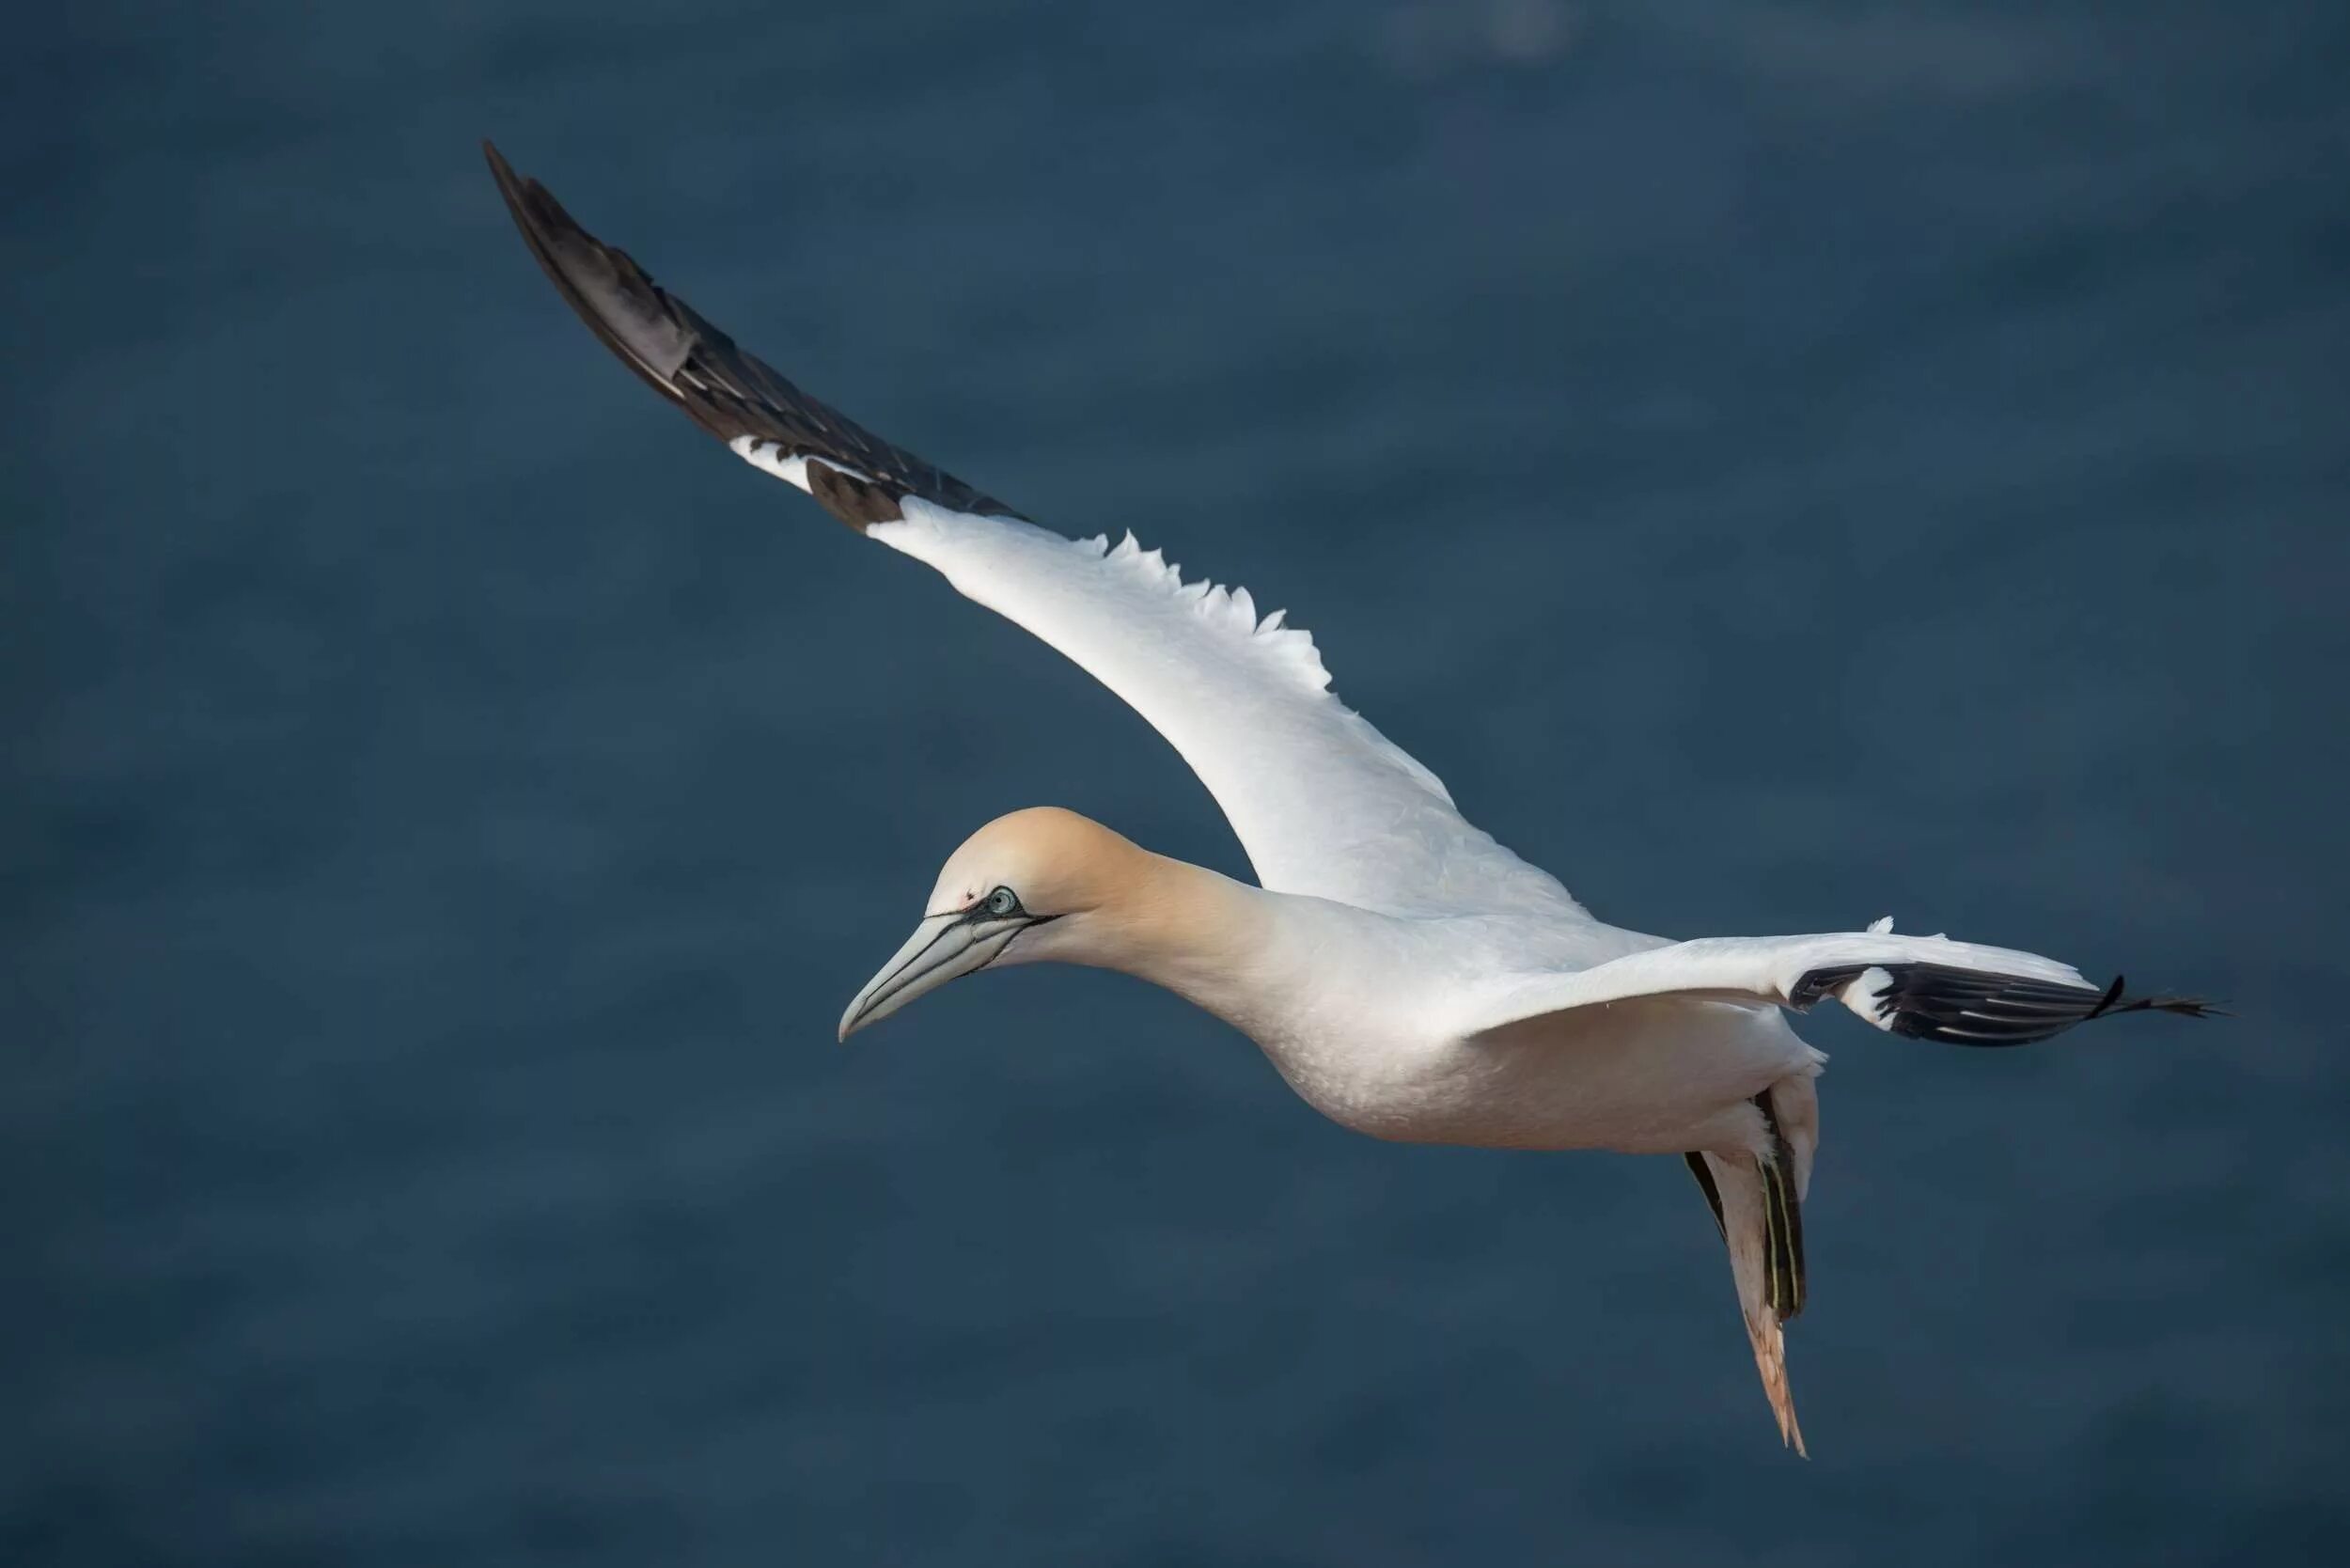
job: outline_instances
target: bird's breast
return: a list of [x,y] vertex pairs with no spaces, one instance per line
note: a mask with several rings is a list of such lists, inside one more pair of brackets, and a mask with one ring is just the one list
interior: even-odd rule
[[1727,1005],[1645,1000],[1578,1011],[1515,1038],[1469,1041],[1414,1027],[1415,1011],[1401,1007],[1386,1018],[1361,1018],[1352,1029],[1315,1026],[1260,1037],[1259,1043],[1288,1083],[1315,1109],[1349,1129],[1390,1140],[1486,1147],[1668,1152],[1703,1146],[1725,1113],[1734,1113],[1765,1086],[1813,1058],[1775,1014]]

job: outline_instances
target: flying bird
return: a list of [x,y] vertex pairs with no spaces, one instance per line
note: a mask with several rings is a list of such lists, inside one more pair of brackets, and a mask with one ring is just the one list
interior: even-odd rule
[[523,237],[558,290],[602,341],[645,382],[752,467],[792,484],[861,536],[937,570],[964,595],[1012,620],[1086,669],[1157,729],[1212,792],[1249,858],[1257,886],[1148,851],[1097,822],[1049,806],[1017,811],[982,825],[944,864],[913,933],[852,1000],[838,1026],[842,1040],[951,980],[994,966],[1050,961],[1119,969],[1171,990],[1249,1036],[1308,1104],[1346,1127],[1385,1139],[1538,1150],[1598,1149],[1679,1156],[1694,1175],[1725,1243],[1741,1314],[1782,1440],[1802,1452],[1781,1330],[1807,1300],[1802,1210],[1819,1135],[1816,1080],[1826,1058],[1796,1036],[1785,1014],[1833,1000],[1889,1034],[1970,1046],[2023,1046],[2097,1018],[2150,1009],[2202,1016],[2208,1004],[2088,982],[2072,965],[2029,952],[1893,932],[1889,918],[1843,933],[1668,940],[1599,921],[1559,883],[1465,820],[1439,778],[1337,698],[1312,637],[1240,589],[1192,580],[1132,537],[1068,539],[852,422],[738,346],[620,251],[598,241],[485,143],[490,166]]

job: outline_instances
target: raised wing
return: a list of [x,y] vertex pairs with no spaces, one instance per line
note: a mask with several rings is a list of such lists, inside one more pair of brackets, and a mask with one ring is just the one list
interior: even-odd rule
[[1522,912],[1577,917],[1583,913],[1560,885],[1464,821],[1439,779],[1335,698],[1313,641],[1277,611],[1260,619],[1247,590],[1182,581],[1179,570],[1132,539],[1072,541],[1021,519],[999,502],[857,426],[795,387],[654,282],[631,258],[589,236],[537,181],[520,179],[492,147],[484,150],[524,238],[559,290],[603,341],[654,388],[753,465],[799,486],[852,528],[936,568],[964,594],[1010,619],[1086,668],[1166,736],[1216,798],[1265,886],[1395,913]]
[[1697,939],[1639,951],[1573,973],[1532,976],[1478,1001],[1458,1032],[1470,1039],[1546,1015],[1636,998],[1656,997],[1779,1006],[1803,1011],[1830,996],[1879,1028],[1910,1037],[1974,1046],[2009,1046],[2036,1043],[2091,1018],[2154,1009],[2201,1017],[2213,1010],[2205,1002],[2179,997],[2124,997],[2121,978],[2103,987],[2088,982],[2073,966],[2028,952],[1951,941],[1944,936],[1899,936],[1881,924],[1871,932],[1792,936]]

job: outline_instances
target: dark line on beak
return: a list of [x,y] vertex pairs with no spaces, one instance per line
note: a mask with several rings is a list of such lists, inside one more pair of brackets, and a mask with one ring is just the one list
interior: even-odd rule
[[[914,953],[875,985],[859,1014],[869,1012],[890,998],[898,988],[900,980],[908,970],[920,963],[948,935],[961,927],[976,924],[983,918],[1009,919],[1017,922],[996,949],[967,973],[977,974],[999,959],[1016,938],[1031,928],[1062,917],[1023,915],[1009,917],[989,917],[983,908],[975,908],[938,932],[931,942]],[[989,937],[980,937],[974,940],[984,941]]]
[[960,921],[941,929],[933,937],[932,941],[912,954],[886,977],[877,983],[869,996],[865,1011],[869,1011],[890,994],[897,980],[936,947],[938,943],[964,922]]

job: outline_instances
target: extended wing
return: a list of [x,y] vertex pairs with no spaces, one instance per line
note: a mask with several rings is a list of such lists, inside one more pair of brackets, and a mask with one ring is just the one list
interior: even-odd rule
[[1132,540],[1074,541],[1021,519],[999,502],[853,423],[792,385],[655,283],[631,258],[587,234],[537,181],[520,179],[492,147],[488,161],[525,239],[560,291],[599,337],[645,381],[749,463],[805,490],[850,527],[936,568],[964,595],[1009,618],[1085,667],[1166,736],[1216,798],[1265,886],[1387,911],[1517,911],[1575,917],[1582,913],[1561,886],[1463,820],[1439,779],[1335,698],[1313,641],[1277,612],[1260,619],[1247,590],[1182,581],[1177,569]]
[[1906,1036],[1973,1046],[2007,1046],[2036,1043],[2091,1018],[2154,1009],[2200,1016],[2213,1010],[2205,1002],[2177,997],[2125,997],[2119,977],[2107,987],[2092,984],[2071,966],[2036,954],[1928,936],[1904,936],[1874,928],[1871,932],[1793,936],[1705,938],[1653,948],[1573,972],[1529,976],[1473,1002],[1458,1031],[1469,1039],[1545,1015],[1637,998],[1657,997],[1778,1006],[1803,1011],[1831,996],[1877,1027]]

